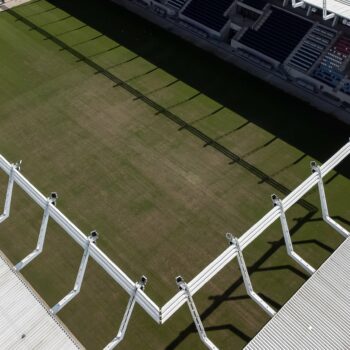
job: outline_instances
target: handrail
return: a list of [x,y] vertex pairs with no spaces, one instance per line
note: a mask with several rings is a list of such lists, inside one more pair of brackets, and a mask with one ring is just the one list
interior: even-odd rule
[[[188,301],[188,296],[182,289],[176,294],[161,308],[140,288],[135,295],[135,282],[130,279],[96,244],[92,244],[89,250],[90,257],[106,271],[106,273],[131,296],[134,296],[136,301],[154,321],[160,324],[164,324],[176,311]],[[299,200],[325,176],[345,158],[350,154],[350,142],[347,142],[344,146],[319,168],[319,173],[313,173],[294,190],[281,201],[285,212]],[[193,295],[198,291],[236,257],[238,252],[236,245],[231,245],[226,249],[187,284],[187,292]],[[25,178],[17,167],[7,161],[4,157],[0,155],[0,168],[25,192],[44,210],[48,204],[48,199]],[[256,223],[241,236],[238,240],[241,252],[247,247],[282,215],[278,207],[274,207]],[[51,204],[48,211],[50,218],[56,222],[63,230],[71,236],[78,245],[85,249],[88,240],[87,236],[56,207]],[[3,214],[0,218],[0,222],[7,218]],[[12,189],[7,191],[7,196],[12,194]]]

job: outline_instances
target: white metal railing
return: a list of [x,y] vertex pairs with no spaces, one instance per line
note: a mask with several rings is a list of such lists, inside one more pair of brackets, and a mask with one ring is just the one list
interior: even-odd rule
[[249,277],[242,254],[244,249],[249,245],[277,220],[281,220],[282,228],[287,247],[288,254],[302,266],[311,275],[315,270],[294,252],[286,219],[286,211],[305,195],[309,190],[318,184],[323,220],[346,238],[350,235],[348,231],[333,220],[329,215],[323,183],[323,178],[350,153],[350,141],[320,167],[319,167],[313,161],[312,165],[312,174],[294,190],[282,200],[273,197],[274,207],[238,239],[228,234],[230,244],[228,248],[215,259],[187,284],[180,277],[177,281],[180,286],[179,292],[166,303],[163,307],[159,307],[144,291],[144,286],[147,279],[143,276],[140,282],[133,282],[95,243],[98,235],[95,231],[88,237],[63,214],[56,206],[57,193],[52,193],[48,199],[38,191],[20,172],[20,163],[11,164],[0,154],[0,167],[9,177],[3,214],[0,215],[0,223],[9,217],[14,182],[24,191],[44,210],[44,214],[37,245],[34,251],[17,264],[14,269],[18,271],[40,254],[43,248],[48,219],[52,219],[84,249],[84,253],[74,289],[50,310],[55,314],[74,297],[79,293],[83,279],[88,258],[92,258],[131,296],[117,336],[105,347],[112,350],[123,338],[135,303],[139,304],[157,323],[163,324],[187,302],[203,343],[210,349],[216,349],[215,345],[207,337],[198,315],[192,296],[216,275],[238,255],[240,267],[248,294],[271,316],[275,314],[274,310],[254,292]]

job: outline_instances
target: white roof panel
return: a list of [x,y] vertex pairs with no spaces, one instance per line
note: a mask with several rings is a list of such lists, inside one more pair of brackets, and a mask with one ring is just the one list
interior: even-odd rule
[[[350,4],[345,0],[327,0],[326,5],[327,3],[327,10],[341,17],[345,18],[350,19]],[[314,7],[318,8],[323,9],[323,0],[305,0],[304,2]]]
[[348,238],[299,290],[281,309],[271,320],[245,348],[245,350],[273,350],[306,349],[310,350],[323,349],[331,350],[350,349],[350,238]]
[[45,304],[21,275],[13,271],[4,256],[0,253],[0,348],[3,350],[38,350],[42,349],[59,350],[75,350],[84,348],[78,342],[63,325],[58,318],[52,315]]

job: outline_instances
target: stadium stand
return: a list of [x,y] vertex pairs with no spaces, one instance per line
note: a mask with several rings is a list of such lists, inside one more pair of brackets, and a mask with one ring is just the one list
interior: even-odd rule
[[332,39],[334,39],[336,32],[327,29],[317,24],[305,37],[302,43],[298,49],[293,53],[289,61],[288,65],[292,67],[301,71],[307,72],[311,69],[321,56],[331,42]]
[[[209,51],[289,93],[302,99],[324,112],[330,113],[350,125],[350,116],[349,111],[350,99],[346,82],[348,69],[350,45],[350,0],[237,0],[111,0],[139,14],[148,13],[146,18],[181,37],[192,42],[197,46]],[[302,90],[307,89],[311,93],[305,94]],[[336,108],[334,103],[335,97],[337,101]]]
[[167,3],[167,5],[177,10],[179,10],[183,7],[187,0],[169,0]]
[[202,25],[215,31],[220,32],[229,20],[229,18],[225,16],[225,13],[233,3],[233,0],[218,0],[214,1],[210,0],[192,0],[185,8],[182,13],[182,15]]
[[338,39],[334,45],[330,48],[322,59],[319,66],[316,69],[313,74],[313,76],[332,87],[337,87],[342,80],[344,76],[343,72],[345,63],[348,61],[350,52],[350,39],[342,34]]
[[267,1],[263,0],[241,0],[240,2],[245,4],[249,6],[258,10],[263,10],[267,4]]
[[258,30],[256,30],[249,28],[240,39],[241,43],[266,55],[282,63],[288,57],[312,26],[312,22],[279,9],[275,8],[274,7],[270,15]]

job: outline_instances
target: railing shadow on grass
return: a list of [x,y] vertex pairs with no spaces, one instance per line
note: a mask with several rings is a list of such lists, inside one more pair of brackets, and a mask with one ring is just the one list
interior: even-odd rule
[[[292,191],[281,183],[277,181],[257,167],[247,161],[207,135],[166,108],[160,105],[147,96],[113,74],[100,65],[81,53],[76,49],[64,42],[56,36],[51,34],[41,27],[37,25],[27,18],[21,15],[14,10],[8,10],[8,13],[27,26],[32,30],[36,31],[42,35],[44,39],[49,40],[56,44],[59,48],[63,49],[72,55],[77,58],[78,62],[83,62],[94,70],[113,82],[115,87],[123,88],[135,97],[142,101],[152,108],[156,110],[157,113],[162,115],[176,124],[180,130],[185,130],[204,142],[204,146],[209,146],[216,150],[229,159],[233,163],[239,165],[257,177],[260,181],[259,183],[265,182],[284,195],[287,195]],[[316,212],[317,208],[311,203],[301,198],[297,203],[310,212]]]
[[[248,120],[307,154],[320,161],[326,160],[350,135],[350,127],[296,99],[245,72],[198,48],[115,4],[108,0],[47,0],[51,3],[104,34],[173,76],[208,96],[223,106],[236,112]],[[340,174],[350,177],[350,167],[350,162],[339,167]]]
[[[200,314],[202,321],[206,320],[211,314],[226,302],[232,298],[232,294],[243,284],[243,280],[241,276],[229,286],[221,295],[211,296],[207,298],[213,302]],[[283,236],[280,240],[272,242],[270,248],[257,259],[248,269],[250,275],[257,273],[266,272],[263,266],[269,258],[281,248],[286,248]],[[174,350],[192,333],[196,331],[194,324],[193,323],[187,327],[179,333],[179,334],[166,348],[166,350]],[[290,230],[291,237],[306,223],[313,219],[314,213],[308,213],[302,218],[300,218]],[[279,308],[279,304],[268,295],[264,293],[264,299],[271,301],[278,310]],[[297,276],[305,280],[306,276],[303,271],[297,269],[290,269],[293,273],[298,270]],[[236,335],[242,339],[239,332],[235,332]],[[259,270],[263,268],[263,272]],[[234,330],[238,328],[234,326]]]

